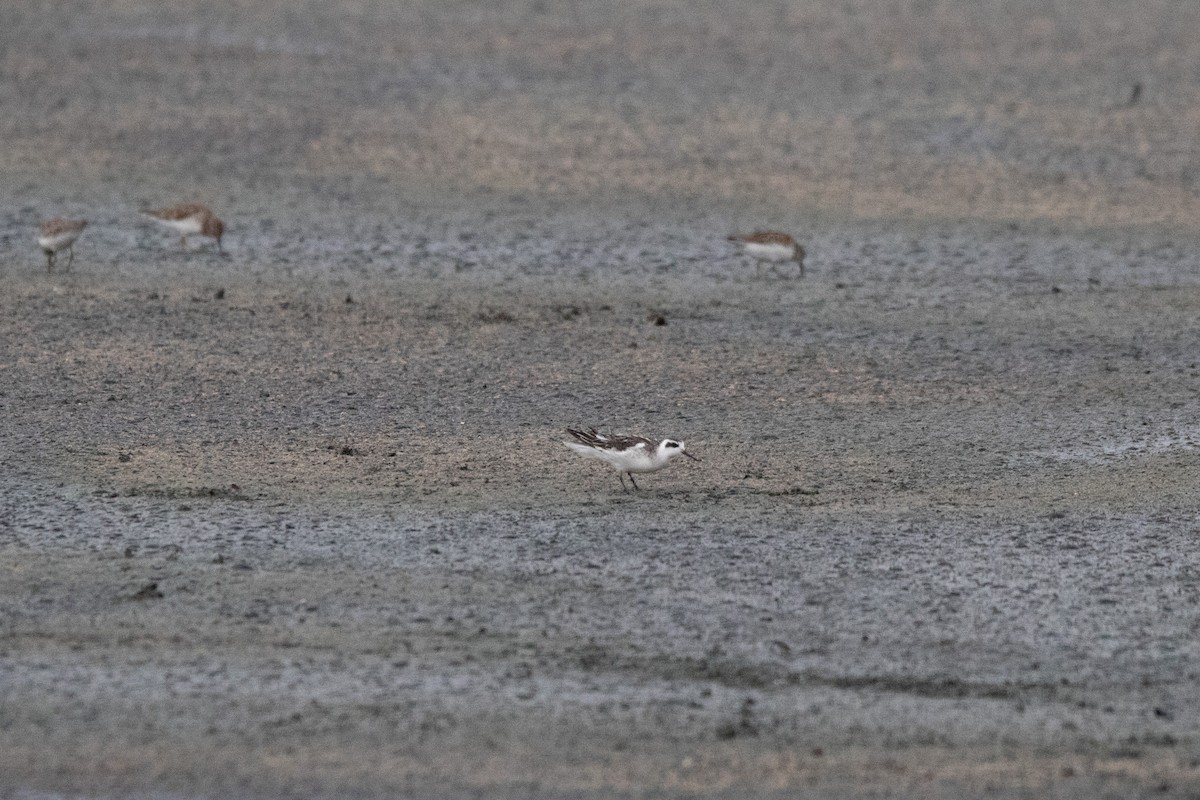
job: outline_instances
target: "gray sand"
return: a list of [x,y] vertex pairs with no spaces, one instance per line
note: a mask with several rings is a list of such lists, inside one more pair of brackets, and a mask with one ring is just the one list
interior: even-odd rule
[[[1083,1],[1053,14],[1041,3],[585,3],[209,2],[204,13],[140,1],[0,8],[0,481],[0,798],[571,797],[1195,797],[1200,791],[1199,252],[1200,6]],[[703,463],[678,462],[623,493],[615,473],[560,446],[563,427],[581,425],[683,439]],[[226,259],[196,241],[188,253],[136,211],[186,200],[209,201],[227,221]],[[809,250],[809,276],[762,274],[726,245],[726,233],[771,226],[799,234]],[[72,271],[49,273],[32,240],[36,223],[55,214],[89,218]]]

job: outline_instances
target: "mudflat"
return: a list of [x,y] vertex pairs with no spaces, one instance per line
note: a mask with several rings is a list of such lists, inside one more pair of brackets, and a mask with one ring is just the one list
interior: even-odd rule
[[[194,8],[133,2],[0,8],[0,727],[0,796],[20,798],[550,797],[1193,797],[1200,791],[1200,374],[1197,140],[1200,110],[1200,7],[1187,3],[1033,3],[503,3],[217,2]],[[679,461],[623,492],[614,472],[561,446],[568,425],[681,439],[703,462]],[[226,222],[225,257],[195,240],[186,251],[137,211],[184,201],[208,202]],[[724,239],[759,227],[789,231],[808,248],[807,276],[756,268]],[[37,223],[53,216],[89,219],[71,270],[48,270],[34,243]]]

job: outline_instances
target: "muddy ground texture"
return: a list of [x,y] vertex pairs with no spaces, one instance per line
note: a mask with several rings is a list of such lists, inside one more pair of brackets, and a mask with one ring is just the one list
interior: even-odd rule
[[[0,281],[0,797],[793,797],[1193,797],[1200,789],[1200,326],[1200,258],[1194,166],[1200,10],[1163,1],[1116,25],[1119,3],[1083,2],[1066,18],[1014,0],[980,10],[955,4],[761,3],[735,13],[685,4],[451,3],[397,10],[370,3],[210,4],[203,17],[143,3],[0,10]],[[682,439],[703,462],[677,463],[624,492],[613,472],[560,446],[563,427],[580,425]],[[208,200],[229,222],[226,258],[139,222],[137,208],[188,199]],[[760,274],[723,241],[728,232],[763,225],[800,233],[810,253],[807,276]],[[91,219],[71,271],[48,272],[31,239],[37,221],[58,214]]]

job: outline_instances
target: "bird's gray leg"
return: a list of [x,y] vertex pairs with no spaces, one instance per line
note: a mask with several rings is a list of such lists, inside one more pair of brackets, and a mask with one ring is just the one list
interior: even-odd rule
[[628,473],[630,478],[630,481],[633,486],[635,490],[640,490],[633,477],[633,473]]
[[65,266],[68,271],[73,263],[74,254],[73,253],[73,245],[68,247],[69,257],[68,264]]
[[46,255],[48,264],[48,271],[53,271],[54,261],[54,253],[51,251],[46,251]]
[[627,491],[627,487],[625,486],[623,473],[618,472],[618,476],[622,486],[623,490],[623,491]]
[[181,248],[182,249],[186,249],[187,245],[187,243],[186,236],[181,236],[180,244]]

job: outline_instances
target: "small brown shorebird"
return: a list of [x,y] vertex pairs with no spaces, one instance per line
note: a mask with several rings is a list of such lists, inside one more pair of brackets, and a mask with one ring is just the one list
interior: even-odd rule
[[780,262],[795,261],[799,266],[799,273],[802,278],[805,274],[804,260],[807,252],[793,237],[785,233],[770,231],[757,231],[753,233],[729,236],[728,240],[739,244],[745,253],[753,257],[759,262],[758,271],[761,275],[761,262],[771,262],[771,270],[776,271],[775,265]]
[[64,249],[68,249],[69,259],[65,268],[69,269],[74,260],[73,245],[88,224],[86,220],[69,220],[61,218],[55,218],[43,223],[40,227],[37,241],[39,246],[47,257],[48,261],[48,270],[52,271],[56,263],[58,252]]
[[219,252],[223,253],[221,243],[224,230],[224,224],[207,205],[188,203],[166,208],[144,211],[143,214],[157,222],[181,234],[180,246],[186,248],[188,235],[199,235],[215,239]]
[[576,442],[563,442],[566,446],[583,456],[603,460],[616,470],[624,490],[624,475],[628,475],[635,489],[639,489],[632,474],[653,472],[664,468],[676,457],[682,455],[696,461],[700,460],[686,451],[684,442],[670,439],[654,440],[639,436],[599,434],[594,428],[586,432],[568,428],[566,432],[574,438]]

